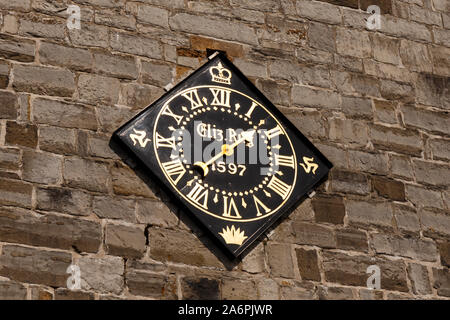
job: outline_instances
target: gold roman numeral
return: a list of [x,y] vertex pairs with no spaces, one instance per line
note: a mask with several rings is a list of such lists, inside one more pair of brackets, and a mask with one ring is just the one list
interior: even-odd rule
[[[224,207],[223,216],[225,217],[242,218],[238,211],[237,207],[233,198],[231,196],[230,199],[229,203],[228,201],[228,197],[226,196],[223,197]],[[231,214],[233,211],[234,215]]]
[[183,116],[178,115],[174,114],[168,105],[167,105],[162,113],[162,115],[166,115],[172,117],[176,120],[177,124],[179,125],[183,118]]
[[[172,179],[175,184],[176,185],[186,171],[180,159],[175,159],[177,160],[169,161],[161,164],[166,172]],[[173,180],[172,176],[176,176],[175,180],[174,178]]]
[[274,176],[272,176],[272,178],[268,184],[267,187],[269,188],[282,197],[283,199],[284,200],[287,196],[291,187],[291,186],[282,181],[276,177]]
[[275,165],[287,166],[292,168],[296,167],[294,165],[294,159],[293,155],[289,156],[285,156],[274,153],[275,161]]
[[191,110],[193,110],[195,109],[203,106],[201,100],[198,95],[197,89],[193,89],[191,90],[186,92],[181,95],[183,96],[190,101],[191,105]]
[[262,214],[260,210],[260,206],[261,207],[264,209],[265,213],[269,213],[271,210],[266,206],[254,195],[253,196],[253,197],[257,211],[257,215],[255,216],[261,216]]
[[211,93],[212,91],[213,96],[213,100],[211,104],[212,105],[226,107],[230,108],[230,95],[231,91],[223,89],[211,88],[210,89]]
[[206,189],[201,185],[198,183],[196,183],[192,190],[187,194],[187,197],[200,206],[205,209],[208,209],[207,205],[208,199],[208,189]]
[[282,130],[278,124],[276,127],[267,131],[266,131],[265,135],[266,135],[268,139],[272,139],[272,138],[277,136],[281,134],[283,134]]
[[250,118],[252,113],[257,105],[255,102],[253,102],[250,108],[246,114],[244,115],[249,118]]
[[175,150],[175,137],[165,138],[162,136],[157,132],[156,135],[156,148],[163,147],[171,148]]

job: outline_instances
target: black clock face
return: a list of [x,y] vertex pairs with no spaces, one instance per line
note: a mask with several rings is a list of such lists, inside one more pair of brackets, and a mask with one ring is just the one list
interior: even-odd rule
[[159,164],[167,179],[178,193],[199,210],[218,219],[241,222],[247,222],[265,218],[278,210],[289,197],[295,184],[297,173],[296,157],[289,137],[277,119],[262,105],[243,92],[220,86],[195,86],[182,91],[167,101],[157,117],[153,135],[155,141],[153,145]]
[[127,152],[138,158],[165,189],[170,192],[183,208],[190,212],[232,253],[236,256],[246,248],[280,216],[289,209],[307,192],[325,176],[332,166],[328,161],[224,56],[218,55],[157,101],[115,132],[113,136]]

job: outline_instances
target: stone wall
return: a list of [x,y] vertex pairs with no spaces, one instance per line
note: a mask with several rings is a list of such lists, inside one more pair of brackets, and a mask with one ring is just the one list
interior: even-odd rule
[[[331,0],[327,1],[285,0],[228,0],[206,1],[170,0],[0,0],[0,299],[118,299],[143,298],[170,299],[189,298],[250,299],[402,299],[450,297],[450,202],[449,198],[450,122],[450,0]],[[184,213],[178,211],[155,185],[152,189],[107,146],[110,136],[117,127],[163,94],[165,85],[177,83],[205,61],[206,49],[225,50],[232,60],[335,165],[329,177],[312,199],[307,199],[238,263],[230,263]],[[382,11],[381,30],[366,29],[367,5],[378,4]],[[81,30],[66,28],[66,7],[71,3],[81,7]],[[367,290],[367,266],[376,264],[381,268],[381,290]],[[80,292],[67,289],[68,265],[79,265],[82,279]]]

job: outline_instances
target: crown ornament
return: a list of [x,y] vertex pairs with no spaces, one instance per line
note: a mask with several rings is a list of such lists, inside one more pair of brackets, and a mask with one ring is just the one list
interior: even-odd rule
[[217,66],[214,66],[209,69],[212,79],[210,79],[214,82],[225,84],[231,84],[231,80],[232,75],[230,71],[222,66],[221,62],[219,62]]
[[218,232],[224,239],[226,243],[227,244],[231,244],[242,245],[242,244],[247,237],[248,239],[248,237],[244,235],[244,231],[241,232],[239,227],[237,230],[233,224],[230,229],[229,225],[228,227],[222,229],[222,232]]

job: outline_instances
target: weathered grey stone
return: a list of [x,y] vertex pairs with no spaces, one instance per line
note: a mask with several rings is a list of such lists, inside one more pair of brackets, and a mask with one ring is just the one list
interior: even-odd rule
[[151,85],[143,85],[134,83],[122,84],[121,96],[119,102],[119,104],[125,105],[132,108],[136,108],[140,109],[148,106],[158,98],[164,94],[164,90],[158,87]]
[[69,37],[72,43],[73,44],[79,46],[85,46],[100,47],[104,48],[108,47],[109,40],[108,37],[109,32],[107,28],[103,26],[93,25],[87,23],[83,23],[83,27],[80,30],[76,29],[68,30]]
[[352,289],[351,288],[343,287],[338,287],[324,286],[320,285],[319,287],[318,285],[318,294],[319,300],[349,300],[354,299],[354,294]]
[[81,256],[75,264],[80,268],[81,280],[81,290],[92,290],[105,293],[107,292],[111,293],[120,294],[123,288],[124,282],[124,264],[123,259],[119,257],[107,256],[100,258],[97,257]]
[[0,237],[3,241],[39,246],[44,246],[53,248],[68,249],[75,248],[80,251],[85,252],[96,252],[101,242],[101,228],[99,224],[95,222],[70,217],[51,214],[41,215],[37,215],[30,211],[18,208],[10,209],[4,208],[0,214],[2,222],[1,228],[2,230]]
[[27,295],[27,288],[21,284],[13,281],[0,281],[0,299],[3,300],[25,300]]
[[394,36],[407,38],[407,39],[431,42],[431,34],[427,27],[427,26],[414,22],[409,21],[395,17],[384,15],[382,17],[381,28],[381,32]]
[[145,37],[138,36],[122,32],[110,32],[110,42],[112,49],[122,52],[127,53],[158,59],[162,58],[163,51],[161,45],[157,40]]
[[142,61],[141,77],[144,83],[148,84],[152,84],[160,86],[164,86],[172,82],[174,74],[174,70],[170,65],[159,63],[146,61]]
[[95,196],[93,200],[93,212],[101,218],[112,219],[119,219],[125,221],[132,222],[136,222],[135,211],[135,201],[132,199],[127,199],[117,198],[102,196]]
[[73,128],[81,128],[95,130],[97,129],[97,121],[95,111],[93,108],[79,104],[67,103],[62,101],[46,99],[47,98],[35,98],[32,103],[34,121],[41,124],[46,124],[54,126]]
[[427,184],[436,185],[442,185],[446,186],[450,185],[450,182],[447,175],[449,171],[450,167],[442,164],[413,159],[413,163],[415,174],[417,181]]
[[137,18],[138,22],[152,24],[165,28],[169,28],[169,13],[167,10],[163,9],[153,6],[143,5],[138,6]]
[[[444,77],[435,75],[427,74],[419,74],[416,81],[417,101],[425,105],[430,105],[446,109],[450,109],[450,98],[449,81],[448,77]],[[413,112],[409,117],[414,117]],[[448,130],[442,132],[448,133]]]
[[148,232],[148,238],[150,249],[150,257],[156,260],[187,264],[197,266],[208,266],[220,268],[223,268],[223,264],[218,259],[207,247],[190,232],[182,231],[177,231],[159,228],[150,228]]
[[419,132],[412,130],[406,130],[387,127],[376,125],[371,125],[370,128],[370,132],[371,140],[374,146],[378,149],[390,151],[396,151],[400,153],[407,153],[415,155],[420,155],[423,149],[422,144],[422,140]]
[[320,2],[315,2],[302,0],[298,0],[296,3],[297,14],[302,17],[331,24],[341,24],[341,14],[338,7],[326,3]]
[[357,172],[353,172],[342,170],[333,170],[331,174],[331,188],[334,192],[347,193],[351,193],[355,194],[364,195],[370,193],[370,186],[366,175]]
[[[450,48],[445,47],[441,46],[434,46],[430,47],[430,49],[431,54],[433,63],[433,72],[437,75],[450,77],[450,62],[447,58],[450,54]],[[444,97],[443,100],[444,102],[449,100],[448,94],[447,92],[447,97]],[[449,22],[449,30],[450,28],[450,20]],[[450,14],[449,16],[449,21],[450,19]]]
[[23,207],[31,207],[32,185],[21,181],[13,180],[9,180],[1,178],[0,181],[0,204],[5,205],[9,205]]
[[178,219],[176,213],[171,211],[167,204],[159,201],[143,200],[138,200],[137,205],[137,212],[136,210],[137,219],[139,223],[148,224],[154,225],[162,227],[175,227],[178,223]]
[[295,237],[295,243],[300,244],[310,245],[314,245],[326,248],[336,248],[336,240],[335,233],[333,229],[327,226],[308,223],[300,221],[293,221],[292,227]]
[[450,272],[447,267],[447,269],[439,269],[433,268],[433,274],[434,282],[433,287],[437,289],[437,294],[441,296],[450,297]]
[[21,159],[20,151],[17,149],[5,148],[1,148],[0,151],[0,169],[14,170],[18,170],[19,168],[20,163]]
[[397,155],[391,155],[390,158],[390,169],[393,175],[411,180],[413,179],[413,174],[412,165],[409,159],[409,157]]
[[257,79],[256,84],[257,88],[273,103],[279,105],[290,105],[290,85],[282,83],[278,83],[272,80]]
[[292,91],[292,103],[303,106],[315,107],[327,109],[339,109],[341,104],[339,96],[336,92],[322,90],[318,90],[307,87],[301,86],[293,86]]
[[326,133],[324,121],[321,116],[320,112],[316,111],[299,111],[294,108],[284,108],[278,107],[283,113],[301,132],[309,137],[326,137]]
[[382,154],[368,153],[360,151],[349,151],[349,168],[358,171],[368,172],[375,173],[387,173],[388,165],[388,157],[386,154]]
[[31,7],[31,0],[18,0],[13,2],[5,0],[0,0],[0,7],[5,10],[14,10],[26,12],[30,11]]
[[292,63],[288,61],[281,60],[277,60],[269,64],[269,73],[272,78],[277,79],[281,79],[286,80],[290,82],[297,83],[305,85],[313,85],[313,86],[329,88],[331,86],[329,73],[327,69],[317,66],[313,68],[298,65]]
[[77,190],[52,187],[48,188],[37,188],[36,191],[37,209],[67,213],[74,215],[87,216],[91,214],[91,210],[92,196],[85,192]]
[[368,274],[366,273],[368,266],[373,265],[379,266],[381,273],[381,288],[391,290],[406,292],[408,291],[405,268],[404,263],[398,260],[393,261],[382,258],[378,258],[372,259],[368,256],[358,255],[348,255],[344,253],[327,251],[323,251],[323,266],[325,277],[328,282],[333,282],[348,285],[365,287],[367,282]]
[[155,196],[149,186],[133,172],[130,168],[125,166],[121,164],[116,163],[111,169],[113,189],[116,194],[123,195],[134,195],[141,196],[149,198],[154,198]]
[[365,232],[354,229],[341,229],[336,231],[337,247],[338,249],[349,250],[368,252],[368,243],[367,236]]
[[185,13],[177,13],[169,18],[169,24],[172,29],[185,32],[206,34],[205,35],[228,40],[243,42],[248,44],[255,45],[258,43],[254,29],[249,27],[246,25],[239,22],[232,22],[225,20],[220,20],[216,18],[211,18],[203,16],[197,16]]
[[393,235],[377,233],[372,235],[372,239],[371,244],[376,252],[396,256],[402,256],[417,260],[426,261],[437,261],[437,249],[434,241],[411,238],[405,238]]
[[427,46],[419,43],[406,40],[402,40],[400,48],[400,54],[403,64],[412,70],[420,72],[426,72],[431,73],[433,65],[431,59]]
[[0,35],[0,57],[8,59],[16,60],[22,62],[33,62],[35,58],[35,42],[30,40],[20,39],[10,36],[4,35]]
[[397,65],[400,63],[400,54],[399,56],[400,41],[394,38],[388,37],[382,34],[377,33],[372,35],[373,51],[373,55],[375,60],[386,63],[389,63]]
[[46,64],[68,67],[68,68],[77,70],[88,71],[92,68],[92,54],[88,50],[77,48],[67,47],[60,45],[52,43],[46,42],[42,42],[39,48],[39,59],[41,63]]
[[408,265],[408,271],[409,277],[411,281],[413,292],[414,294],[418,294],[423,295],[429,294],[432,292],[427,267],[419,264],[412,263]]
[[367,126],[365,122],[348,119],[331,118],[329,121],[329,136],[330,140],[335,141],[356,145],[365,146],[369,140]]
[[24,150],[22,160],[23,158],[23,179],[32,182],[47,184],[56,184],[61,182],[62,174],[62,162],[60,157],[47,153],[37,152],[29,150]]
[[429,145],[433,155],[433,159],[450,160],[450,140],[440,139],[433,139],[429,140]]
[[379,78],[383,78],[403,82],[413,82],[413,75],[410,70],[404,67],[400,67],[371,60],[364,60],[364,66],[365,72],[369,75]]
[[357,93],[363,96],[367,96],[380,97],[379,80],[375,78],[360,74],[356,73],[352,73],[340,71],[331,70],[331,76],[337,89],[342,92],[346,94],[353,95]]
[[72,260],[71,253],[43,250],[15,245],[3,245],[2,250],[2,254],[0,257],[0,275],[5,276],[16,281],[48,285],[58,287],[65,287],[68,275],[66,271]]
[[143,228],[139,227],[134,227],[121,225],[107,224],[106,226],[105,237],[106,251],[110,254],[114,255],[118,255],[128,257],[141,257],[145,251],[146,239]]
[[110,179],[108,169],[106,164],[98,161],[92,161],[73,157],[75,158],[66,158],[64,161],[64,180],[67,185],[73,187],[80,187],[90,191],[107,192],[108,190],[108,183]]
[[316,288],[311,282],[305,281],[299,282],[301,281],[282,281],[280,284],[280,295],[281,299],[286,300],[310,300],[317,299],[315,295]]
[[386,228],[392,228],[392,220],[393,218],[392,209],[389,203],[385,202],[367,202],[361,201],[347,200],[345,204],[347,211],[347,216],[349,224],[355,226],[360,226],[364,227],[371,226]]
[[293,260],[292,261],[291,247],[290,245],[273,243],[269,243],[266,247],[267,256],[268,264],[270,268],[271,275],[275,277],[279,277],[292,278],[294,277]]
[[81,101],[86,102],[92,104],[113,104],[117,103],[120,91],[120,83],[118,79],[110,78],[102,76],[85,74],[81,74],[78,80],[78,87],[79,97]]
[[417,207],[426,207],[443,208],[442,198],[440,193],[423,187],[411,185],[405,185],[406,195],[407,199],[413,203]]
[[408,206],[400,205],[394,205],[394,214],[396,222],[398,228],[404,232],[411,233],[418,233],[420,230],[420,224],[419,217],[416,211],[412,208]]
[[364,118],[372,118],[372,105],[371,100],[363,98],[351,97],[342,97],[342,110],[346,115],[347,117]]
[[74,154],[76,151],[76,134],[75,130],[71,129],[62,128],[47,126],[41,126],[39,129],[39,146],[40,150],[56,153],[63,154]]
[[265,269],[265,261],[264,248],[264,244],[261,242],[246,255],[243,257],[242,262],[242,269],[247,272],[256,274],[264,271]]
[[107,75],[114,77],[128,79],[136,79],[138,75],[138,71],[134,57],[117,55],[112,55],[108,53],[104,52],[96,52],[93,54],[94,64],[94,71]]
[[261,300],[276,300],[280,298],[279,291],[279,287],[275,280],[268,278],[265,279],[261,279],[261,280],[257,282],[258,298]]
[[423,209],[419,211],[419,213],[423,231],[425,235],[432,237],[441,236],[448,237],[450,234],[450,216],[444,211],[434,211],[427,209]]
[[47,18],[40,21],[32,21],[25,19],[20,19],[20,24],[18,32],[21,35],[30,37],[40,37],[50,39],[64,39],[65,35],[65,23],[63,20],[52,18]]
[[394,124],[398,123],[398,121],[396,113],[396,104],[397,103],[388,101],[380,100],[374,100],[375,112],[374,111],[375,119],[376,121],[390,124]]
[[321,281],[321,277],[318,262],[318,258],[317,251],[313,249],[309,250],[301,248],[296,248],[295,250],[297,258],[297,262],[301,278],[304,280]]
[[176,278],[172,276],[169,277],[165,275],[158,274],[146,272],[142,272],[137,270],[131,270],[126,272],[126,283],[129,290],[131,294],[142,296],[146,296],[154,298],[163,299],[177,299],[177,293]]
[[343,55],[347,55],[354,56],[360,58],[367,58],[371,56],[372,49],[371,48],[371,43],[369,37],[369,33],[364,31],[363,32],[353,29],[338,28],[336,35],[336,48],[338,53]]
[[94,20],[96,24],[104,25],[121,29],[130,30],[136,30],[136,18],[132,15],[128,15],[123,12],[119,12],[114,10],[106,9],[101,10],[96,10]]
[[312,22],[309,27],[308,32],[309,45],[313,48],[330,52],[336,52],[336,44],[335,40],[336,36],[335,37],[336,32],[335,27],[331,27],[327,25],[320,23]]
[[46,67],[26,65],[15,65],[13,68],[14,79],[13,84],[14,89],[18,91],[23,91],[37,94],[67,97],[71,97],[75,90],[75,80],[73,72],[63,69],[57,69]]
[[222,280],[221,290],[222,296],[220,297],[224,300],[249,300],[257,298],[257,290],[254,282],[252,281],[236,279],[230,279],[226,278]]

